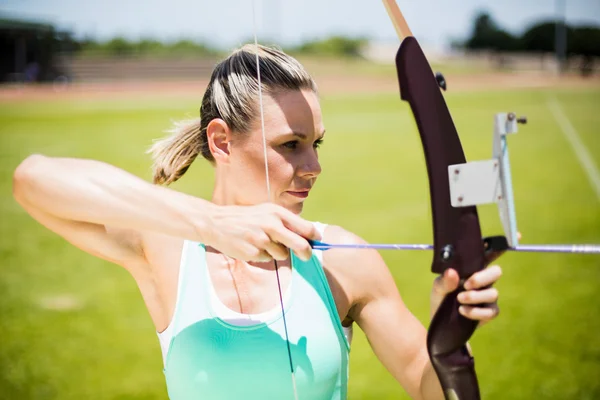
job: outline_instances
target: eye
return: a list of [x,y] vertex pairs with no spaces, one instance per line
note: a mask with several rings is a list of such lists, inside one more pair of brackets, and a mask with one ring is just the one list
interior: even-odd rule
[[323,144],[324,140],[323,138],[321,138],[317,139],[313,144],[313,146],[316,150],[317,149]]
[[298,141],[296,140],[292,141],[290,141],[283,144],[282,146],[287,149],[294,150],[296,149],[298,145]]

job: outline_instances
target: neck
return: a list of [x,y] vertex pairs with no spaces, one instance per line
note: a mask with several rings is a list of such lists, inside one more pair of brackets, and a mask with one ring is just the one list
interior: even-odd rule
[[[221,205],[234,205],[249,206],[264,202],[267,200],[266,183],[257,186],[257,189],[253,190],[246,189],[246,192],[241,192],[238,187],[239,180],[232,180],[228,174],[218,168],[215,170],[215,182],[211,200],[214,204]],[[249,193],[249,191],[253,192],[255,193]]]
[[227,180],[220,168],[217,167],[215,171],[215,182],[212,197],[212,203],[219,205],[236,205],[235,199],[231,192],[227,189],[228,185],[225,183]]

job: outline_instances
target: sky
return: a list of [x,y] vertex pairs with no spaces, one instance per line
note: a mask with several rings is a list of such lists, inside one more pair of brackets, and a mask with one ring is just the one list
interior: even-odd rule
[[[90,36],[103,40],[122,35],[130,39],[151,38],[166,41],[184,39],[200,40],[222,48],[232,47],[250,39],[254,36],[253,7],[256,11],[256,30],[259,40],[268,40],[271,44],[288,45],[337,34],[353,37],[363,36],[383,42],[390,42],[397,39],[381,0],[137,0],[0,0],[0,16],[16,17],[54,23],[58,28],[71,31],[78,37]],[[557,12],[557,4],[564,1],[566,21],[571,24],[600,24],[600,0],[397,0],[413,33],[421,43],[443,48],[454,39],[465,39],[471,31],[474,17],[479,11],[487,11],[499,26],[515,34],[521,33],[530,25],[541,20],[553,19]]]

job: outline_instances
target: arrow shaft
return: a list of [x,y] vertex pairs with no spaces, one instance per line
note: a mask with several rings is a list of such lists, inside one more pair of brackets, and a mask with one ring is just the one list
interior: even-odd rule
[[434,246],[427,244],[331,244],[320,242],[316,242],[311,246],[316,250],[341,249],[366,249],[389,250],[432,250]]
[[600,245],[588,244],[570,244],[556,245],[552,244],[550,245],[518,245],[513,248],[509,249],[509,250],[525,252],[535,252],[558,253],[572,253],[595,254],[600,254]]
[[[570,253],[593,254],[600,254],[600,245],[588,244],[571,244],[557,245],[552,244],[550,245],[520,245],[506,249],[509,251],[528,252],[551,253]],[[431,250],[435,247],[429,244],[332,244],[314,241],[311,245],[314,250],[345,249],[364,249],[387,250]]]

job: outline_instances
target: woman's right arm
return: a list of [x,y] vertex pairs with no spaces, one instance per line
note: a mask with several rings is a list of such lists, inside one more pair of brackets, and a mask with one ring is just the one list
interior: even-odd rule
[[92,254],[128,268],[144,262],[142,231],[148,231],[198,241],[212,246],[233,257],[249,260],[260,260],[269,255],[282,256],[284,246],[290,248],[304,258],[310,255],[310,247],[304,238],[318,238],[318,233],[310,223],[280,207],[269,204],[250,207],[217,206],[208,201],[149,183],[123,170],[99,161],[67,158],[55,158],[32,154],[15,169],[13,180],[13,194],[21,206],[35,219],[76,246]]

